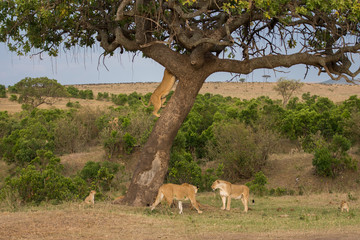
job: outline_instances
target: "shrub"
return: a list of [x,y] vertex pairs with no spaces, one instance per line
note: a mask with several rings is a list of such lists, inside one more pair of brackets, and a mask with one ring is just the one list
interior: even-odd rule
[[80,108],[81,106],[79,102],[77,100],[75,103],[70,101],[66,104],[67,107],[72,108]]
[[18,93],[18,91],[16,87],[17,86],[9,86],[8,88],[8,92],[11,93]]
[[190,153],[188,153],[183,150],[179,152],[173,151],[170,158],[170,164],[166,181],[177,184],[189,183],[198,187],[199,191],[207,191],[211,190],[211,186],[214,181],[220,177],[223,173],[222,168],[223,170],[223,166],[221,163],[216,169],[210,168],[206,169],[203,174],[200,166],[193,159]]
[[112,94],[111,96],[111,100],[114,104],[118,105],[123,106],[127,103],[128,98],[126,94],[122,94],[116,95],[117,94]]
[[19,100],[18,99],[17,95],[11,94],[10,98],[9,99],[9,100],[14,102],[15,101]]
[[116,117],[117,121],[116,124],[109,124],[110,117],[102,119],[99,123],[99,125],[103,125],[104,127],[101,134],[103,145],[107,154],[109,158],[122,154],[130,154],[133,150],[136,144],[141,144],[145,143],[151,131],[151,129],[154,123],[152,116],[147,114],[142,111],[128,111],[127,107],[123,107],[126,109],[122,109],[121,116]]
[[136,143],[136,139],[128,133],[125,133],[123,137],[124,145],[125,145],[125,149],[126,153],[130,154],[132,151]]
[[17,123],[14,119],[14,118],[9,115],[7,111],[0,111],[0,160],[3,151],[1,149],[2,146],[1,141],[2,138],[7,136],[14,130],[15,126]]
[[207,145],[209,159],[219,161],[224,164],[224,177],[231,181],[235,181],[241,178],[250,178],[255,173],[261,170],[274,147],[276,143],[275,135],[269,130],[259,128],[256,131],[237,121],[229,122],[223,122],[215,124],[213,128],[213,136],[214,140]]
[[37,121],[33,119],[27,121],[28,125],[22,129],[17,129],[11,132],[11,134],[3,138],[0,142],[0,154],[2,154],[3,160],[9,163],[14,163],[19,166],[24,166],[36,157],[36,151],[41,149],[52,150],[54,147],[52,139],[51,141],[51,136],[44,125]]
[[47,152],[42,150],[37,152],[37,156],[34,160],[33,163],[24,168],[19,169],[14,177],[8,177],[5,182],[6,187],[12,189],[14,196],[18,196],[22,202],[33,202],[38,204],[44,201],[60,202],[66,200],[70,200],[77,199],[84,194],[86,190],[86,186],[84,181],[74,181],[70,178],[64,177],[61,173],[63,167],[60,163],[60,159],[55,157],[52,152]]
[[167,182],[178,184],[187,183],[192,184],[198,187],[202,186],[201,171],[200,167],[193,159],[190,153],[182,151],[183,152],[175,152],[171,154],[170,163],[167,179]]
[[260,171],[256,173],[254,179],[250,182],[246,184],[249,188],[251,193],[255,194],[256,195],[263,196],[268,193],[266,192],[268,191],[265,185],[268,183],[267,177],[264,175],[262,171]]
[[202,176],[202,184],[200,187],[200,191],[212,191],[211,186],[214,181],[220,178],[223,174],[223,165],[221,162],[216,169],[212,168],[207,168]]
[[97,98],[95,99],[100,100],[109,100],[109,93],[105,92],[101,93],[102,92],[98,92]]
[[139,105],[142,103],[138,100],[141,98],[141,94],[136,93],[138,92],[132,92],[134,93],[129,94],[128,98],[128,102],[129,106],[134,106]]
[[74,98],[79,98],[79,91],[76,87],[72,86],[68,86],[66,89],[69,95]]
[[93,91],[88,89],[84,90],[80,90],[79,93],[79,97],[82,99],[92,99],[94,98]]
[[4,85],[0,84],[0,98],[6,98],[6,87]]
[[110,158],[114,156],[123,152],[123,147],[120,135],[118,131],[116,130],[112,130],[110,134],[110,136],[106,137],[103,141],[103,145],[106,152],[106,155]]
[[360,112],[355,112],[351,114],[351,117],[346,120],[345,125],[345,133],[348,138],[351,139],[354,144],[360,144]]
[[349,140],[344,137],[340,135],[335,135],[332,140],[328,145],[325,141],[319,141],[316,146],[313,161],[312,163],[315,168],[317,174],[321,176],[330,177],[336,177],[342,170],[347,169],[353,169],[353,170],[357,169],[357,165],[356,161],[349,156],[347,152],[350,148],[351,144]]
[[97,162],[90,161],[85,164],[85,165],[81,171],[79,172],[79,176],[83,179],[90,184],[95,186],[103,191],[107,191],[110,190],[112,181],[113,180],[115,175],[119,170],[119,164],[106,161],[101,163]]
[[73,109],[68,112],[64,117],[54,122],[53,127],[54,140],[56,151],[56,153],[71,153],[80,151],[90,146],[96,145],[99,141],[100,128],[98,128],[97,121],[103,114],[103,112],[89,108],[82,108],[78,110]]

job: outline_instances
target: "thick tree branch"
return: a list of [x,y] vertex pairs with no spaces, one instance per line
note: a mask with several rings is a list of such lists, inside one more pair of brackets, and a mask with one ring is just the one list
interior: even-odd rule
[[337,71],[328,67],[332,64],[343,61],[344,57],[344,53],[355,53],[359,52],[360,44],[350,47],[345,47],[338,51],[332,55],[326,56],[321,56],[317,54],[301,53],[297,53],[289,55],[271,55],[255,58],[248,60],[243,61],[224,59],[216,59],[215,63],[213,64],[217,71],[231,72],[235,73],[244,74],[248,74],[257,69],[265,68],[270,69],[281,67],[289,67],[300,64],[309,65],[320,68],[322,68],[334,79],[338,79],[331,75],[335,74],[349,80],[344,73],[354,78],[360,71],[360,69],[353,73],[350,72],[349,68],[350,66],[348,65],[342,69],[339,65],[335,65],[338,66]]

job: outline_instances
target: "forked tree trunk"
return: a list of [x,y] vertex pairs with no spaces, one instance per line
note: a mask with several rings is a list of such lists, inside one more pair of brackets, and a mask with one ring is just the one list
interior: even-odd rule
[[170,100],[161,112],[161,117],[158,119],[150,136],[143,148],[135,171],[130,185],[126,195],[123,201],[124,202],[130,205],[139,206],[144,206],[152,204],[156,197],[158,189],[163,183],[168,167],[171,147],[178,131],[193,105],[196,97],[206,78],[204,75],[198,76],[189,76],[184,79],[180,79],[176,89]]

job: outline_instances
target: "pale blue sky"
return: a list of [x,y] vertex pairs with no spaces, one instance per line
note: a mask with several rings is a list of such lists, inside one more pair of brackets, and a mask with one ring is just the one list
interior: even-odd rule
[[[104,60],[107,70],[103,64],[103,58],[98,59],[102,50],[98,47],[92,50],[79,48],[66,53],[62,52],[59,57],[55,58],[43,55],[41,61],[39,55],[20,57],[14,53],[9,51],[4,43],[0,43],[0,83],[6,86],[13,85],[19,81],[26,77],[47,77],[56,80],[63,85],[78,84],[112,83],[135,82],[161,82],[164,67],[152,60],[142,58],[140,54],[134,58],[129,53],[122,54],[117,53],[112,57],[108,57]],[[281,77],[309,82],[320,82],[330,79],[326,74],[317,75],[317,69],[312,69],[305,80],[303,79],[306,69],[304,65],[300,65],[288,69],[284,68],[279,70],[284,71],[276,73],[272,70],[258,70],[251,74],[241,76],[249,82],[261,82],[266,80],[261,76],[266,75],[272,76],[267,81],[275,81]],[[233,77],[228,73],[217,73],[210,76],[206,81],[227,81]]]

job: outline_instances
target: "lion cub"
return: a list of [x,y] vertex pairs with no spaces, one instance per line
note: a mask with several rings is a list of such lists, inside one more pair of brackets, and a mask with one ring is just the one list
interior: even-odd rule
[[349,207],[348,203],[344,200],[342,200],[340,206],[341,211],[342,213],[345,209],[348,213],[349,211]]
[[211,187],[215,192],[216,189],[220,189],[220,197],[221,195],[223,205],[221,209],[225,211],[225,207],[226,199],[227,197],[227,203],[226,210],[230,210],[231,200],[231,198],[237,199],[241,199],[242,202],[244,206],[244,212],[247,212],[248,210],[249,193],[249,189],[247,186],[243,185],[235,185],[223,180],[215,180]]
[[197,211],[198,213],[202,213],[203,212],[199,209],[197,201],[195,196],[198,190],[197,187],[190,184],[184,183],[181,185],[174,184],[168,183],[170,184],[165,184],[160,187],[158,191],[158,194],[155,201],[152,205],[151,207],[151,211],[161,202],[164,197],[167,202],[170,206],[174,199],[178,200],[179,214],[183,213],[182,201],[184,200],[188,200],[189,199],[192,205]]
[[90,205],[94,206],[94,199],[96,192],[97,191],[93,190],[89,192],[91,193],[85,198],[84,202],[87,204],[92,204]]
[[165,69],[163,78],[161,83],[160,84],[154,91],[150,98],[148,105],[145,105],[145,107],[149,107],[152,104],[154,107],[153,113],[156,117],[160,117],[159,113],[158,112],[162,106],[163,107],[166,100],[166,97],[169,93],[175,83],[176,79],[175,76],[166,69]]

